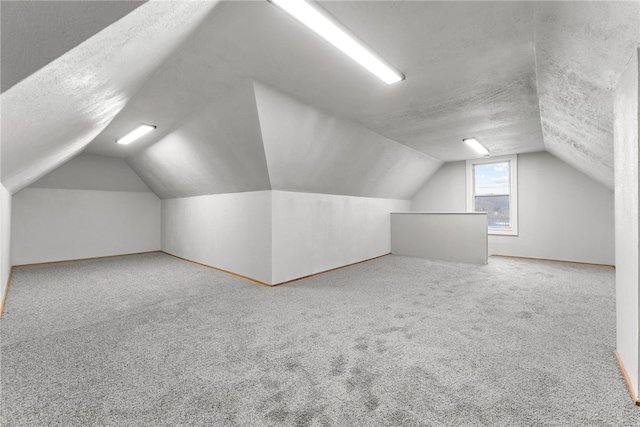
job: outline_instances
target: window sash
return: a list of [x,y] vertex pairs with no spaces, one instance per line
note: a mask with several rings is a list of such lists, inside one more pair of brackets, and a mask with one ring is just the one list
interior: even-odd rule
[[[488,222],[487,226],[492,229],[497,229],[506,230],[511,228],[512,224],[512,218],[513,210],[511,204],[511,199],[510,195],[506,194],[504,195],[477,195],[473,196],[473,210],[476,212],[487,212],[488,216]],[[497,210],[477,210],[477,202],[483,199],[487,200],[490,205],[492,203],[497,205]],[[501,205],[505,204],[506,201],[506,209],[503,211],[500,210]],[[498,222],[507,223],[498,225]],[[501,199],[507,199],[505,200],[499,200]]]
[[[467,160],[467,212],[476,212],[476,197],[508,197],[508,207],[509,211],[508,216],[509,222],[509,226],[487,225],[490,234],[507,235],[518,235],[518,218],[517,193],[518,189],[517,180],[517,155],[482,159]],[[476,189],[476,166],[481,165],[502,164],[508,163],[509,170],[508,174],[509,182],[509,193],[503,192],[493,194],[477,194]]]

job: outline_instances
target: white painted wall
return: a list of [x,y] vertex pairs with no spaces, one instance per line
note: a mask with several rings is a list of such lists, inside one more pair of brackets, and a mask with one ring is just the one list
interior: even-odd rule
[[187,259],[223,269],[267,283],[271,284],[271,193],[266,191],[198,196],[183,198],[162,200],[162,250]]
[[86,190],[119,191],[142,192],[151,192],[149,188],[123,159],[82,153],[29,186],[31,188],[71,189]]
[[10,252],[11,230],[11,211],[12,197],[8,190],[0,183],[0,300],[4,294],[5,288],[11,269],[11,256]]
[[639,253],[640,234],[639,225],[639,204],[640,178],[638,170],[639,164],[639,100],[640,96],[639,85],[639,55],[636,49],[614,92],[614,137],[615,233],[617,340],[617,350],[627,371],[635,393],[639,395],[640,374],[639,369],[639,288],[640,284]]
[[487,213],[442,213],[408,212],[408,213],[391,213],[391,250],[394,254],[432,259],[471,263],[484,265],[488,263]]
[[43,177],[13,197],[12,250],[12,264],[16,265],[140,252],[160,249],[160,201],[124,160],[97,155],[81,154]]
[[[546,152],[539,152],[518,155],[519,236],[489,236],[489,254],[497,254],[610,264],[614,264],[614,211],[613,194],[609,189]],[[429,181],[416,193],[411,206],[412,211],[466,211],[465,190],[465,162],[453,162],[443,165]]]
[[16,265],[113,255],[160,250],[160,200],[152,193],[79,190],[45,189],[26,188],[12,197],[12,232],[11,246],[12,264]]
[[279,191],[273,191],[273,232],[273,270],[272,277],[273,283],[280,283],[338,267],[390,253],[390,212],[409,210],[409,200],[384,199]]

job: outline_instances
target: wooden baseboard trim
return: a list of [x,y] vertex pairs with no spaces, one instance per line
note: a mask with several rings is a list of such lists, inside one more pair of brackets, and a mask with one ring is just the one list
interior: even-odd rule
[[376,259],[384,257],[390,255],[391,253],[381,255],[377,256],[367,259],[348,264],[319,272],[293,279],[282,282],[272,285],[273,286],[278,286],[289,283],[308,278],[318,275],[333,271],[347,267],[370,261]]
[[164,251],[159,251],[173,257],[192,263],[217,270],[226,273],[249,280],[268,287],[274,287],[293,282],[343,268],[362,263],[389,255],[389,253],[341,266],[315,273],[301,277],[281,282],[274,284],[270,284],[266,282],[247,276],[234,272],[186,258]]
[[272,287],[273,285],[263,281],[247,276],[217,267],[207,264],[196,261],[186,258],[164,251],[159,251],[170,256],[192,263],[206,267],[210,268],[226,273],[245,279],[252,281],[265,286]]
[[7,279],[2,297],[2,299],[0,302],[0,316],[1,318],[3,312],[6,299],[7,298],[8,290],[12,274],[13,267],[10,267],[9,272],[8,278]]
[[151,251],[147,251],[130,253],[111,255],[91,257],[74,259],[70,259],[53,261],[42,262],[38,263],[22,264],[14,265],[13,268],[26,267],[42,265],[64,263],[78,261],[92,260],[119,257],[125,256],[146,254],[159,252],[163,252],[159,250],[155,250]]
[[616,360],[630,395],[632,400],[635,405],[640,406],[640,401],[638,400],[627,372],[625,368],[621,358],[617,350],[614,350],[614,356]]
[[615,268],[615,265],[610,264],[606,264],[586,262],[575,261],[563,260],[543,258],[531,257],[521,256],[507,255],[495,254],[490,255],[492,256],[503,257],[508,258],[523,259],[543,261],[556,262],[567,263],[587,265],[598,266],[608,267]]

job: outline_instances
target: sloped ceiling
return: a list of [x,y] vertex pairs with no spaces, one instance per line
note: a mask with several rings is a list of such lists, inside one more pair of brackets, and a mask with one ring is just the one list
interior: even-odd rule
[[133,192],[152,192],[148,187],[123,159],[88,154],[83,152],[29,186],[31,188],[39,188],[108,191]]
[[398,199],[409,199],[438,168],[441,162],[425,154],[400,144],[352,122],[322,112],[262,83],[249,79],[242,82],[229,92],[215,97],[215,101],[179,124],[175,129],[156,143],[128,158],[127,162],[155,193],[163,199],[203,195],[268,190],[278,190]]
[[442,162],[421,152],[409,148],[350,121],[330,115],[302,103],[260,82],[254,82],[255,91],[264,147],[272,189],[305,192],[397,199],[410,199],[430,176],[438,169]]
[[[73,75],[112,62],[102,53],[109,40],[84,48],[85,42],[2,94],[3,112],[8,99],[17,112],[9,114],[9,136],[3,131],[3,167],[10,163],[10,171],[2,175],[14,192],[26,182],[82,150],[90,139],[86,152],[128,159],[135,168],[154,150],[139,155],[159,140],[166,147],[168,134],[176,141],[176,131],[242,82],[253,78],[331,117],[341,118],[443,162],[476,157],[460,140],[471,135],[480,138],[495,155],[547,150],[608,186],[612,186],[611,91],[634,47],[640,42],[640,4],[636,2],[474,2],[324,1],[319,4],[408,76],[405,81],[388,87],[265,0],[242,2],[221,2],[178,49],[171,30],[150,39],[132,33],[118,46],[139,53],[165,43],[166,61],[151,74],[127,63],[131,85],[103,92],[90,126],[82,121],[83,108],[75,107],[59,115],[61,100],[53,101],[56,93],[68,93],[67,87],[58,85],[46,92],[51,79],[30,83],[34,76],[51,74],[61,67],[55,63],[79,50],[78,60],[69,61],[65,73]],[[89,40],[120,26],[134,15],[141,27],[173,20],[177,3],[158,3],[155,16],[136,16],[145,4]],[[47,132],[35,133],[14,123],[24,118],[33,105],[55,117],[47,122]],[[133,146],[119,147],[113,141],[141,122],[158,125],[158,130]],[[95,106],[91,75],[74,83],[68,103],[87,107],[82,94]],[[195,171],[177,165],[173,172],[155,178],[159,181],[180,180],[166,195],[182,193]],[[361,149],[343,153],[345,163],[356,164],[368,155]],[[183,147],[203,146],[202,135],[195,131],[182,134],[190,139]],[[110,81],[123,70],[107,66],[97,74]],[[293,181],[270,170],[271,180]],[[157,149],[156,158],[171,154]],[[270,142],[264,144],[268,160]],[[330,154],[314,163],[328,161]]]
[[[144,1],[96,1],[88,2],[66,1],[3,1],[0,6],[0,27],[2,31],[0,42],[0,60],[3,64],[0,76],[2,93],[23,79],[46,65],[144,3]],[[29,50],[25,51],[24,46],[29,46]]]
[[202,195],[267,190],[271,189],[252,82],[247,80],[223,95],[216,97],[214,102],[183,122],[173,131],[156,143],[129,158],[127,162],[159,197],[166,199]]
[[635,47],[639,44],[640,2],[581,2],[569,3],[543,2],[537,5],[536,28],[537,66],[540,115],[546,150],[607,186],[613,189],[613,91]]
[[111,121],[157,68],[188,35],[216,4],[211,2],[186,2],[172,3],[171,8],[160,2],[148,2],[13,86],[0,95],[2,136],[2,182],[10,192],[15,193],[62,164],[82,151]]

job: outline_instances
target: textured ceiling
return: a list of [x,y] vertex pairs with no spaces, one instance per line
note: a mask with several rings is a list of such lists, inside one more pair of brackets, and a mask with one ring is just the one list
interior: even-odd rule
[[0,40],[0,60],[2,62],[1,89],[2,93],[12,86],[106,27],[124,16],[143,3],[142,1],[93,1],[89,2],[67,1],[1,1],[0,6],[0,26],[2,33]]
[[[640,42],[640,2],[467,2],[329,1],[320,4],[407,76],[405,81],[388,87],[267,1],[221,2],[177,50],[170,31],[163,33],[166,59],[153,73],[136,71],[136,62],[127,63],[129,77],[141,83],[134,90],[117,77],[112,91],[120,93],[128,86],[127,98],[114,106],[106,104],[107,94],[101,94],[100,106],[110,111],[75,146],[78,152],[92,139],[85,152],[131,159],[177,131],[246,79],[256,79],[282,92],[294,95],[297,101],[331,117],[338,117],[444,162],[475,157],[460,139],[474,135],[483,141],[495,155],[547,150],[608,186],[612,185],[611,92],[635,45]],[[54,114],[49,135],[32,135],[21,127],[3,139],[3,167],[9,162],[18,171],[40,162],[50,164],[55,151],[62,153],[72,128],[89,128],[69,114],[57,117],[57,103],[47,103],[43,110]],[[147,5],[143,6],[32,75],[48,75],[60,68],[56,64],[90,42],[94,43],[65,71],[76,75],[94,64],[112,64],[102,53],[110,44],[98,36],[119,26]],[[28,98],[50,98],[46,86],[30,84],[31,76],[2,94],[3,114],[8,93]],[[138,143],[123,148],[113,142],[140,122],[156,124],[158,129]],[[156,3],[157,14],[138,18],[140,26],[151,26],[154,20],[167,21],[179,3]],[[159,44],[131,33],[118,46],[134,52]],[[74,104],[83,93],[91,104],[97,99],[87,79],[76,81]],[[346,162],[356,164],[367,155],[364,148],[344,153]],[[171,176],[178,188],[190,185],[189,169]],[[17,97],[11,99],[18,111],[11,120],[19,121],[28,111]],[[5,162],[7,144],[16,147],[26,140],[26,147],[9,152],[12,161]],[[39,138],[50,139],[47,150],[38,152]],[[123,71],[107,67],[100,73],[118,75]],[[203,143],[194,139],[184,144],[184,148]],[[53,94],[67,89],[54,86]],[[22,150],[32,153],[25,161]],[[62,162],[71,151],[57,157]],[[246,112],[248,123],[255,112]]]
[[372,130],[445,161],[460,160],[475,156],[474,152],[463,146],[461,139],[476,136],[496,155],[543,150],[535,81],[534,28],[534,4],[526,2],[386,2],[381,5],[368,2],[327,2],[327,8],[364,39],[392,54],[396,64],[407,76],[407,80],[380,99],[364,99],[343,112]]
[[131,150],[142,149],[146,144],[124,149],[113,145],[113,141],[143,119],[161,125],[150,144],[168,132],[182,119],[245,79],[254,78],[292,94],[305,103],[361,124],[380,134],[444,161],[465,159],[476,155],[462,143],[462,138],[474,136],[482,139],[496,155],[543,150],[535,81],[534,28],[534,5],[526,2],[463,3],[459,2],[325,2],[323,6],[406,75],[408,79],[396,85],[387,86],[314,34],[266,1],[253,2],[223,2],[197,32],[164,65],[87,150],[93,154],[128,157]]
[[613,91],[634,50],[640,41],[640,2],[588,2],[566,3],[543,2],[537,5],[536,33],[538,88],[541,119],[546,150],[609,187],[613,189]]
[[2,183],[10,192],[15,193],[59,166],[79,153],[107,126],[150,76],[215,5],[209,2],[181,2],[171,4],[148,2],[7,90],[0,95],[2,136],[1,144]]

